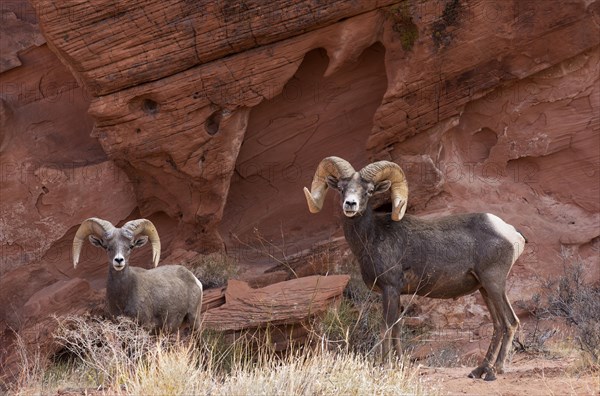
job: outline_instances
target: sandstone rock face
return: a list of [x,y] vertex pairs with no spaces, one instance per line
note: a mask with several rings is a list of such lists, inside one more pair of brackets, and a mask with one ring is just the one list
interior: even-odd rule
[[[560,254],[583,260],[590,280],[599,280],[600,132],[600,1],[574,0],[558,3],[511,0],[497,4],[482,0],[338,2],[239,2],[232,6],[217,2],[52,2],[32,0],[32,4],[16,1],[2,7],[0,83],[1,220],[0,225],[0,334],[3,347],[13,339],[12,330],[33,333],[46,314],[74,312],[101,306],[106,273],[105,254],[86,245],[78,271],[71,270],[69,248],[76,227],[85,217],[98,216],[116,223],[143,216],[156,223],[162,240],[164,262],[181,250],[195,254],[225,249],[244,266],[263,269],[304,252],[317,243],[340,237],[338,197],[330,193],[321,214],[308,213],[301,188],[309,184],[318,161],[329,154],[344,157],[358,169],[372,160],[388,159],[400,163],[407,172],[410,187],[409,212],[428,216],[467,211],[491,211],[523,231],[530,243],[509,278],[509,298],[527,299],[535,292],[536,275],[554,276],[563,270]],[[422,301],[422,312],[440,325],[479,324],[486,314],[479,296],[468,296],[456,303]],[[134,256],[134,265],[147,265],[149,250]],[[222,293],[214,292],[211,308],[221,303]]]

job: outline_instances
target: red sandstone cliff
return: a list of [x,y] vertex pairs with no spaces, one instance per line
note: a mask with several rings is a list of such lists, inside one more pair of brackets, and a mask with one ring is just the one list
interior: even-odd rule
[[[599,279],[600,139],[600,1],[534,2],[514,0],[495,4],[489,1],[361,2],[239,2],[229,6],[219,2],[87,2],[33,0],[31,4],[17,1],[2,5],[0,83],[1,106],[0,337],[4,346],[11,344],[13,328],[28,336],[30,341],[43,337],[48,315],[82,312],[101,306],[106,271],[105,256],[86,245],[81,265],[75,272],[70,264],[69,249],[76,226],[86,217],[99,216],[117,223],[134,217],[147,216],[156,223],[163,241],[163,261],[174,260],[177,252],[208,252],[225,248],[245,266],[268,264],[268,256],[255,253],[256,231],[273,246],[272,254],[292,255],[340,234],[334,193],[318,216],[307,212],[301,188],[309,183],[318,160],[328,155],[340,155],[359,167],[376,158],[400,162],[409,175],[411,212],[426,215],[468,211],[492,211],[525,233],[531,243],[511,273],[509,294],[513,300],[530,298],[537,275],[552,275],[561,270],[560,251],[583,258],[591,281]],[[481,321],[483,312],[479,298],[470,295],[457,304],[427,304],[430,317],[439,324]],[[135,257],[135,266],[150,261],[146,250]]]

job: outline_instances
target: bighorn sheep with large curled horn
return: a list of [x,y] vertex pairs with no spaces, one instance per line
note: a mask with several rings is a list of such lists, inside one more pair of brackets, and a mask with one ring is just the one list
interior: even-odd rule
[[[506,280],[511,267],[524,249],[525,239],[515,228],[494,215],[487,213],[459,214],[433,219],[424,219],[404,214],[407,206],[408,188],[404,173],[397,164],[386,161],[373,162],[357,172],[346,160],[336,157],[329,157],[322,160],[315,173],[310,191],[304,188],[309,210],[313,213],[321,211],[328,186],[339,191],[344,215],[343,227],[346,240],[359,262],[364,283],[383,295],[384,330],[382,352],[384,357],[389,354],[393,338],[395,350],[400,354],[400,294],[413,294],[435,298],[456,298],[479,290],[489,310],[494,329],[490,345],[482,363],[468,375],[472,378],[480,378],[485,374],[485,380],[495,380],[496,374],[501,372],[519,322],[506,295]],[[392,203],[391,219],[389,214],[375,212],[369,203],[370,196],[391,189]]]
[[158,265],[161,249],[160,240],[156,229],[152,222],[146,219],[131,220],[119,228],[114,227],[110,222],[97,218],[89,218],[83,222],[77,231],[73,241],[73,264],[76,269],[84,240],[87,236],[93,245],[106,250],[110,264],[106,291],[108,312],[113,316],[123,315],[132,318],[142,325],[156,331],[163,330],[175,333],[185,321],[192,327],[196,326],[201,306],[203,289],[200,281],[185,267],[178,265],[168,265],[148,270],[142,268],[129,266],[129,257],[133,249],[140,247],[151,241],[154,268]]

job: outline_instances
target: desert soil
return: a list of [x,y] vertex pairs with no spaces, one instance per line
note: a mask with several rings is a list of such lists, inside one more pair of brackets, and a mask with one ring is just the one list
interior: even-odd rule
[[472,367],[459,367],[455,368],[437,367],[422,367],[420,371],[424,381],[434,387],[443,395],[500,395],[504,396],[565,395],[600,395],[600,373],[579,373],[574,370],[575,359],[551,359],[521,355],[515,355],[510,365],[506,366],[506,372],[498,376],[496,381],[475,380],[466,378]]

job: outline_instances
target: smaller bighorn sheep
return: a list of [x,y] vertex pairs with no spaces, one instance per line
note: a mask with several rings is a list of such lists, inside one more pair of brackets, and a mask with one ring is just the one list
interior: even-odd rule
[[[304,189],[309,209],[313,214],[321,210],[329,186],[341,194],[342,210],[345,216],[343,223],[345,237],[353,253],[359,261],[362,276],[366,285],[383,294],[384,334],[382,353],[384,357],[389,354],[393,337],[395,350],[400,354],[400,294],[413,294],[435,298],[457,298],[479,290],[490,313],[494,328],[490,346],[481,364],[470,373],[471,378],[480,378],[485,374],[485,380],[495,380],[495,373],[502,373],[506,356],[519,323],[506,294],[506,279],[514,263],[524,249],[525,239],[515,228],[490,213],[479,213],[454,215],[433,219],[424,219],[404,214],[407,206],[408,188],[404,173],[397,164],[386,161],[375,162],[356,172],[348,162],[338,157],[328,157],[321,161],[314,176],[310,190]],[[391,189],[392,203],[391,219],[389,214],[375,212],[369,203],[370,196]]]
[[146,219],[131,220],[119,228],[114,227],[110,222],[97,218],[89,218],[83,222],[77,231],[73,243],[73,264],[76,269],[84,240],[87,236],[93,245],[106,250],[110,264],[106,291],[108,313],[113,316],[124,315],[132,318],[142,325],[157,331],[163,330],[175,333],[185,321],[192,327],[196,326],[202,302],[203,287],[200,281],[185,267],[178,265],[168,265],[148,270],[129,266],[129,257],[132,250],[143,246],[150,240],[152,248],[154,268],[158,265],[161,249],[160,240],[156,229],[152,222]]

